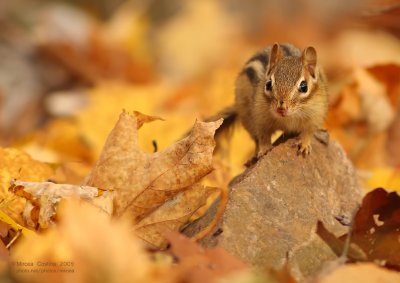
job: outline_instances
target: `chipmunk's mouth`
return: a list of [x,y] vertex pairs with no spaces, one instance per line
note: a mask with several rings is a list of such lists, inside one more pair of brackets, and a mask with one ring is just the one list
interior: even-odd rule
[[281,107],[277,107],[276,110],[276,111],[281,117],[285,117],[288,116],[288,109],[286,108]]

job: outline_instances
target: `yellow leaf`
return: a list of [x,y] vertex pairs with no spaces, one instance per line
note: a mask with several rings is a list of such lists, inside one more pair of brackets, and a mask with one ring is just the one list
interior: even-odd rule
[[43,181],[50,177],[53,173],[53,169],[48,165],[32,159],[29,155],[17,149],[11,148],[0,148],[0,199],[4,200],[0,204],[0,209],[7,215],[18,222],[22,223],[21,213],[23,212],[23,208],[25,201],[11,193],[8,190],[12,180],[17,178],[32,181]]
[[5,223],[9,224],[15,231],[21,231],[22,235],[27,236],[31,236],[35,234],[35,232],[28,229],[22,226],[17,223],[10,217],[2,211],[0,209],[0,220]]
[[127,223],[120,221],[111,222],[107,215],[99,213],[97,208],[87,204],[67,201],[60,206],[60,224],[53,229],[49,230],[45,233],[22,239],[14,248],[12,254],[12,262],[22,262],[26,265],[11,265],[12,273],[19,282],[47,283],[54,282],[75,282],[79,283],[90,282],[104,282],[105,278],[107,282],[121,283],[132,282],[163,282],[164,274],[160,265],[153,265],[149,259],[137,238],[132,235],[131,227]]
[[377,168],[372,171],[372,176],[368,179],[367,184],[368,189],[371,190],[380,187],[387,189],[387,190],[400,191],[400,173],[399,169],[387,167],[380,167],[382,168]]
[[93,156],[91,152],[91,148],[87,145],[83,139],[84,135],[79,131],[79,127],[75,121],[59,119],[52,120],[46,127],[44,127],[16,145],[28,153],[34,158],[43,162],[55,163],[66,162],[74,162],[78,161],[83,162],[93,162]]

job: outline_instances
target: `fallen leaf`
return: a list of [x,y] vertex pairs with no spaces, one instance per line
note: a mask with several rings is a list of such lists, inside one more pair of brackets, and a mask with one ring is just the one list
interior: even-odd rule
[[54,173],[49,180],[55,183],[59,183],[79,185],[82,184],[82,180],[84,180],[89,173],[92,168],[92,166],[86,163],[76,162],[68,162],[63,162],[58,165]]
[[154,64],[153,49],[147,36],[150,31],[151,27],[149,23],[149,18],[143,15],[147,5],[143,5],[136,6],[134,10],[130,8],[131,3],[127,3],[124,5],[119,5],[113,13],[112,17],[107,21],[104,24],[100,31],[100,35],[104,41],[104,42],[121,48],[129,53],[130,57],[136,62],[149,65]]
[[[204,187],[197,182],[212,170],[212,155],[215,144],[213,137],[222,120],[209,123],[196,123],[192,130],[190,135],[163,151],[150,154],[144,152],[139,148],[137,130],[144,124],[162,118],[150,116],[135,112],[131,115],[123,111],[119,120],[107,140],[99,160],[90,175],[87,182],[91,186],[81,186],[66,184],[57,184],[49,182],[36,183],[16,180],[12,182],[10,189],[13,193],[27,200],[24,212],[24,219],[29,226],[35,227],[38,223],[41,229],[53,224],[57,206],[61,199],[75,197],[96,204],[107,213],[119,217],[128,217],[136,229],[139,236],[153,248],[164,248],[167,243],[162,234],[167,230],[179,230],[186,224],[197,209],[206,204],[207,199],[215,189]],[[92,185],[96,184],[112,192],[104,191]]]
[[361,104],[360,99],[357,93],[357,85],[354,81],[350,83],[346,84],[333,102],[328,113],[326,124],[331,128],[343,127],[349,125],[353,121],[361,119]]
[[359,67],[354,69],[349,74],[346,82],[334,99],[328,115],[326,124],[331,131],[333,137],[341,142],[349,156],[358,168],[366,169],[370,169],[376,166],[384,166],[388,164],[389,158],[386,152],[388,139],[387,131],[393,122],[395,117],[395,110],[387,94],[385,84],[370,73],[368,69]]
[[400,83],[398,78],[400,77],[400,64],[383,64],[381,65],[377,65],[367,68],[367,71],[384,84],[386,88],[386,92],[392,106],[395,107],[397,106],[400,99]]
[[276,281],[280,283],[298,283],[298,282],[293,276],[290,271],[290,269],[288,263],[286,262],[281,269],[275,270],[270,270],[269,272],[273,278],[276,278]]
[[170,231],[178,231],[185,225],[196,210],[200,207],[206,204],[207,198],[214,192],[218,190],[214,188],[204,187],[199,184],[195,184],[195,185],[182,192],[178,193],[175,197],[167,201],[152,213],[143,219],[135,225],[135,231],[137,236],[142,239],[153,248],[165,248],[168,243],[164,236],[165,232]]
[[9,228],[10,230],[10,225],[2,221],[0,221],[0,235],[3,239],[4,238],[8,235]]
[[115,190],[115,206],[114,213],[117,217],[128,216],[135,224],[175,195],[196,183],[212,170],[212,154],[215,144],[213,137],[215,131],[223,121],[207,123],[195,122],[191,135],[162,151],[150,154],[142,151],[138,146],[138,139],[137,132],[138,126],[142,124],[143,115],[123,113],[107,140],[99,160],[93,170],[87,183],[88,185],[97,187],[108,188]]
[[367,13],[363,13],[362,18],[366,24],[376,30],[381,29],[386,30],[392,33],[398,37],[400,34],[400,29],[398,23],[398,16],[400,15],[400,11],[399,2],[396,0],[377,0],[373,1],[364,2],[367,3],[368,11]]
[[8,260],[9,258],[9,253],[6,247],[1,239],[0,240],[0,261]]
[[395,192],[388,192],[380,188],[369,193],[365,196],[359,209],[355,216],[352,231],[351,242],[357,244],[368,255],[368,259],[376,262],[384,266],[393,267],[400,270],[400,247],[399,243],[400,233],[400,196]]
[[84,136],[80,131],[79,127],[76,121],[58,119],[53,120],[47,125],[15,145],[31,155],[35,159],[43,162],[56,163],[76,161],[90,163],[94,162],[94,158],[91,147],[84,141]]
[[[123,283],[130,282],[168,282],[164,267],[160,264],[156,265],[151,263],[139,240],[133,235],[130,224],[119,220],[110,221],[109,217],[104,214],[99,214],[98,208],[84,202],[65,201],[59,208],[60,224],[45,233],[22,239],[14,248],[11,257],[11,272],[18,282],[38,282],[42,283],[59,282],[63,283],[72,282],[82,283],[89,282],[104,282],[105,277],[107,282]],[[17,265],[16,262],[22,262],[27,265]]]
[[400,273],[396,272],[385,269],[371,263],[358,263],[356,264],[349,264],[338,268],[329,274],[322,278],[316,281],[316,283],[352,283],[356,282],[371,283],[381,283],[385,282],[389,283],[393,282],[400,282]]
[[[50,182],[23,182],[25,181],[13,180],[9,189],[16,195],[25,198],[27,201],[24,211],[24,220],[30,227],[35,228],[37,223],[44,229],[54,224],[53,218],[56,214],[56,209],[59,202],[63,199],[75,197],[92,203],[101,209],[108,215],[112,215],[112,205],[113,197],[112,192],[105,191],[100,189],[88,186],[81,186],[66,184],[57,184]],[[36,211],[38,209],[38,216],[31,214]],[[101,200],[96,200],[97,197]]]
[[11,228],[16,231],[21,231],[21,233],[25,236],[31,236],[35,234],[33,231],[26,228],[17,223],[9,216],[2,211],[0,209],[0,221],[9,225],[10,225]]
[[[106,79],[118,79],[138,83],[148,82],[151,78],[153,74],[152,69],[152,65],[129,54],[130,50],[122,48],[121,44],[116,44],[115,40],[115,36],[108,36],[110,32],[106,33],[107,24],[101,24],[79,9],[65,5],[47,5],[38,15],[39,24],[35,26],[35,32],[37,47],[40,51],[42,56],[45,56],[61,66],[73,76],[76,81],[78,79],[88,84],[94,84]],[[143,47],[146,38],[142,35],[139,46]]]
[[137,129],[140,129],[145,123],[149,123],[158,120],[165,120],[160,117],[156,116],[151,116],[143,114],[137,111],[135,111],[132,113],[136,116],[137,120]]
[[178,259],[179,263],[178,268],[187,282],[195,283],[199,282],[211,282],[248,270],[248,266],[230,254],[220,247],[209,249],[204,249],[196,243],[183,235],[175,232],[169,232],[165,235],[171,245],[171,251]]
[[354,72],[354,78],[358,86],[358,91],[361,101],[362,116],[366,121],[370,133],[378,133],[387,129],[394,119],[394,110],[388,98],[384,85],[376,79],[365,69],[358,68]]
[[4,200],[0,204],[0,208],[2,212],[18,222],[23,223],[21,215],[24,208],[24,200],[15,196],[15,195],[8,191],[11,181],[18,178],[33,181],[44,181],[53,174],[53,169],[48,165],[32,159],[29,155],[15,148],[0,148],[0,199]]
[[[346,68],[349,69],[361,67],[367,67],[386,64],[400,64],[400,59],[399,55],[400,47],[399,40],[390,34],[382,31],[376,32],[371,32],[367,29],[348,29],[343,31],[334,38],[334,41],[326,41],[323,51],[329,54],[326,58],[326,65],[340,69]],[[361,46],[365,48],[358,48]]]
[[[385,167],[388,163],[389,157],[386,151],[387,135],[388,137],[386,130],[378,133],[363,135],[365,134],[360,134],[355,137],[359,139],[356,147],[354,147],[354,154],[351,156],[354,163],[357,168],[370,170],[377,167]],[[378,185],[382,186],[383,184]]]
[[[395,192],[386,192],[382,187],[368,193],[364,198],[361,205],[354,218],[352,227],[348,257],[351,261],[367,260],[392,269],[400,270],[400,247],[399,243],[400,235],[400,196]],[[330,239],[323,236],[330,233],[325,229],[321,232],[321,228],[319,234],[324,241],[337,253],[341,240],[342,246],[339,250],[344,250],[347,234],[342,236],[338,239],[334,237]],[[352,244],[363,251],[363,257],[357,256],[361,253],[356,254],[352,252]]]

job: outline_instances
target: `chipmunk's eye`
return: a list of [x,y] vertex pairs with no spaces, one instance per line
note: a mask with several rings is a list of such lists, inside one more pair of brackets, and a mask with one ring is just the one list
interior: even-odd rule
[[298,89],[300,91],[298,92],[306,93],[308,90],[308,86],[306,81],[304,80],[302,81],[301,82]]
[[269,80],[266,82],[265,89],[267,91],[272,91],[272,82],[273,81]]

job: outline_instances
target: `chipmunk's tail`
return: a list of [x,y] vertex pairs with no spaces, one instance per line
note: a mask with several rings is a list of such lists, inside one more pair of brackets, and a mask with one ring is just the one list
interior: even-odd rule
[[229,131],[235,123],[237,119],[238,115],[236,110],[234,106],[233,105],[228,107],[227,107],[215,115],[211,116],[204,121],[209,122],[219,120],[220,118],[224,118],[222,125],[217,129],[215,135],[217,139],[222,134],[227,132],[231,132]]
[[[223,136],[222,134],[228,134],[232,133],[229,131],[232,127],[237,119],[237,113],[234,106],[229,106],[224,109],[215,115],[209,117],[204,120],[206,122],[211,122],[216,121],[222,118],[224,119],[222,125],[216,130],[214,138],[217,140]],[[191,130],[188,130],[182,137],[182,138],[186,137],[190,134]]]

